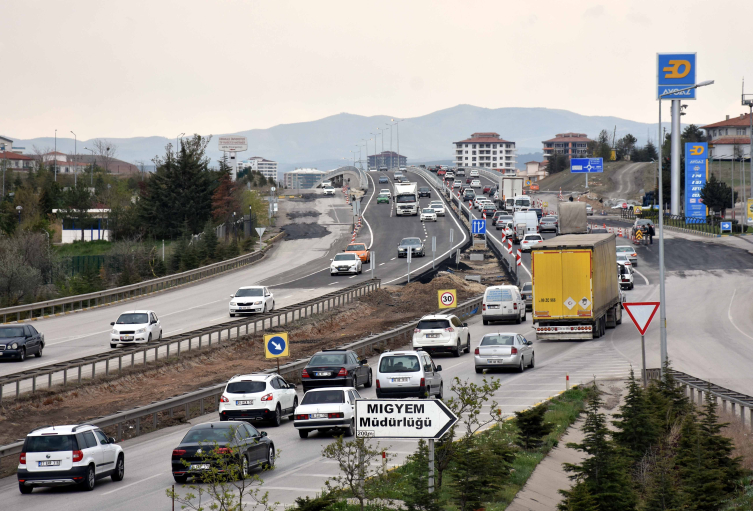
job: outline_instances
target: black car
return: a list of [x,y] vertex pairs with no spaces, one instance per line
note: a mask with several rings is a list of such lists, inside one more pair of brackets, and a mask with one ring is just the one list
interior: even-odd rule
[[381,176],[378,181],[380,184],[383,183],[388,183],[389,181],[388,177],[386,176]]
[[303,370],[301,376],[302,385],[304,392],[314,388],[329,387],[350,387],[357,388],[360,384],[369,389],[372,385],[373,377],[372,371],[365,359],[359,359],[357,354],[351,350],[331,349],[319,352],[314,355]]
[[464,197],[464,201],[474,200],[476,197],[475,191],[469,188],[467,188],[464,192],[463,199]]
[[495,207],[491,206],[485,206],[479,210],[481,213],[486,214],[486,218],[488,219],[493,217],[493,216],[497,211]]
[[173,477],[176,482],[182,484],[190,477],[201,478],[202,474],[213,467],[222,472],[234,471],[236,475],[247,474],[249,469],[255,467],[270,468],[274,466],[275,458],[275,445],[267,436],[266,432],[260,432],[250,424],[240,421],[203,423],[193,426],[173,451],[171,460]]
[[419,187],[418,190],[418,194],[419,198],[422,197],[431,197],[431,195],[429,187]]
[[412,256],[419,257],[425,257],[425,246],[420,238],[410,237],[412,238],[403,238],[398,246],[398,257],[407,257],[407,253],[410,248]]
[[40,333],[31,325],[15,325],[11,326],[0,326],[0,358],[9,359],[15,359],[19,361],[24,361],[29,356],[33,354],[38,357],[42,357],[42,351],[45,345],[44,335]]

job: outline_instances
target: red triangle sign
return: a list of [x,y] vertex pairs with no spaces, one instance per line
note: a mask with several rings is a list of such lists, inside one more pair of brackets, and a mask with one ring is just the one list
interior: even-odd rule
[[660,302],[635,302],[631,303],[623,303],[623,307],[641,334],[644,335],[656,312],[660,305]]

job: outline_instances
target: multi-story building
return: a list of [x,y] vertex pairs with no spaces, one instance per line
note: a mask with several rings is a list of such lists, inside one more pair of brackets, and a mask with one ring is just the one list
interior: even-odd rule
[[587,157],[588,149],[588,143],[593,141],[586,136],[588,135],[581,133],[558,133],[555,138],[548,140],[542,142],[543,146],[543,159],[547,161],[549,157],[554,154],[559,155],[564,155],[570,158],[578,158]]
[[376,155],[368,155],[368,167],[371,169],[377,169],[380,167],[407,167],[407,157],[399,154],[393,151],[384,151]]
[[286,189],[312,189],[321,179],[325,172],[317,169],[309,168],[301,168],[283,174],[283,182]]
[[725,160],[741,158],[746,159],[750,159],[750,114],[741,114],[740,116],[731,118],[728,114],[725,120],[700,127],[705,130],[708,138],[709,146],[709,158],[720,159]]
[[492,132],[479,132],[472,134],[469,139],[453,142],[454,156],[454,164],[459,167],[469,167],[473,166],[484,167],[500,170],[514,170],[516,166],[516,150],[515,143],[502,139],[499,134]]
[[[266,178],[272,178],[276,181],[278,178],[277,171],[278,173],[278,163],[274,161],[268,160],[262,157],[256,156],[245,160],[238,162],[237,169],[239,175],[241,176],[251,171],[258,171]],[[246,171],[243,174],[242,171]]]

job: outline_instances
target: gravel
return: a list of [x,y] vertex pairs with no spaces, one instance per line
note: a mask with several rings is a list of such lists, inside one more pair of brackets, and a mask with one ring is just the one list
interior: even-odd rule
[[321,238],[331,233],[326,227],[315,223],[294,223],[281,227],[281,230],[286,233],[285,240],[310,239]]

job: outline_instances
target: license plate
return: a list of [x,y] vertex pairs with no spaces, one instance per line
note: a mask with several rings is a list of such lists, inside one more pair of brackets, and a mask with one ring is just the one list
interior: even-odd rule
[[439,336],[439,334],[437,333],[428,333],[430,334],[426,334],[426,338],[438,338]]
[[246,405],[251,405],[253,404],[253,400],[237,400],[236,403],[237,406]]
[[39,467],[50,466],[60,466],[60,460],[51,460],[49,461],[38,461],[38,465]]
[[499,305],[487,305],[487,308],[490,309],[499,309]]
[[331,376],[332,373],[330,372],[315,372],[316,377],[317,376],[321,376],[324,377]]
[[488,359],[487,362],[490,364],[498,364],[503,363],[503,360],[492,359]]
[[134,336],[127,335],[126,336],[122,336],[121,335],[120,340],[133,340],[134,338]]
[[315,413],[313,414],[309,414],[309,418],[312,419],[320,419],[327,418],[328,416],[328,414],[322,413]]
[[392,382],[395,383],[409,382],[409,378],[405,377],[407,378],[392,378]]
[[210,464],[191,464],[190,467],[191,470],[207,470],[210,468]]

